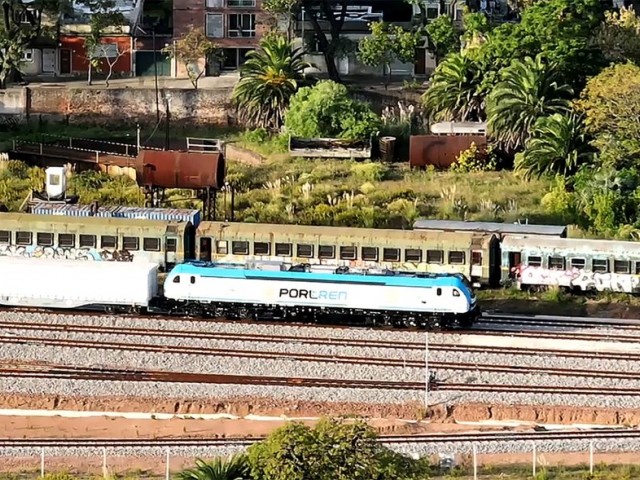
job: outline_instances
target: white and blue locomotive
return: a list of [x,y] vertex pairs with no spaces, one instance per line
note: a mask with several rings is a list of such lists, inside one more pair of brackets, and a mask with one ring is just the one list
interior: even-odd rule
[[465,276],[453,274],[424,274],[389,272],[351,271],[347,268],[325,268],[306,265],[238,265],[191,262],[176,266],[169,274],[164,284],[164,300],[173,312],[195,315],[209,315],[219,317],[293,319],[347,318],[351,324],[357,319],[367,324],[431,328],[448,328],[471,325],[480,313],[474,293]]

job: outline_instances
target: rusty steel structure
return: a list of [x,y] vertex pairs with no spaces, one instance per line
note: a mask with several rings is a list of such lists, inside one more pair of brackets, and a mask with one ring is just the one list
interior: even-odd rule
[[214,220],[216,208],[216,193],[225,187],[226,166],[222,142],[216,139],[186,138],[186,147],[173,150],[91,139],[52,137],[42,138],[40,142],[25,142],[13,141],[12,158],[22,159],[44,166],[60,165],[70,162],[89,167],[109,171],[113,168],[135,169],[136,183],[145,190],[145,207],[154,208],[162,206],[165,199],[165,190],[173,188],[193,190],[203,203],[203,215],[205,219]]
[[414,135],[410,137],[410,166],[413,168],[424,168],[431,165],[437,168],[447,169],[454,163],[461,152],[469,148],[473,142],[481,152],[485,150],[487,145],[487,137],[483,135]]

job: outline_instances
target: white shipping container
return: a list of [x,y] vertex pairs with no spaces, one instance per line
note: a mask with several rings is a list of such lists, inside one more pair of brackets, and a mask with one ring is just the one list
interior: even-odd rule
[[0,304],[14,306],[60,308],[75,308],[84,306],[107,305],[121,305],[147,307],[150,299],[157,295],[157,264],[138,262],[94,262],[71,260],[34,259],[15,257],[0,257]]

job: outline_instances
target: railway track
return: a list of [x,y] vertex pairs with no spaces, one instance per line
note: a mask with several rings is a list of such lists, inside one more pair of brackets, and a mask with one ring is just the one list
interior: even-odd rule
[[[551,441],[568,440],[603,440],[640,439],[640,430],[632,429],[596,429],[598,430],[566,431],[534,431],[516,432],[508,431],[486,432],[457,432],[441,434],[391,435],[383,435],[378,437],[378,441],[385,444],[438,444],[442,445],[467,442],[473,443]],[[227,446],[248,446],[265,438],[263,437],[225,438],[200,438],[163,438],[151,439],[129,438],[104,439],[100,438],[83,438],[79,439],[55,438],[26,439],[22,438],[0,438],[0,448],[146,448],[212,447]]]
[[[79,367],[44,365],[30,365],[10,367],[0,367],[0,375],[6,375],[12,378],[34,378],[72,380],[113,381],[215,384],[233,385],[238,384],[264,386],[331,388],[423,391],[426,383],[420,382],[362,380],[312,378],[272,377],[243,375],[210,374],[155,371],[87,368]],[[478,384],[443,382],[432,388],[439,391],[505,393],[528,393],[551,394],[635,396],[640,395],[640,388],[600,387],[574,387],[529,385]]]

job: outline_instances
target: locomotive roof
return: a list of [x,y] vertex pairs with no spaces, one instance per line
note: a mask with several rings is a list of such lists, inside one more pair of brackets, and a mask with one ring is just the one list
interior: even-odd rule
[[458,247],[469,248],[473,240],[481,238],[488,242],[495,234],[479,232],[449,232],[364,228],[272,224],[243,223],[235,222],[214,222],[202,221],[198,229],[199,235],[209,235],[224,238],[225,233],[231,236],[243,236],[260,241],[272,241],[272,235],[279,235],[280,239],[288,239],[292,242],[299,242],[308,237],[327,239],[331,237],[338,237],[343,242],[366,243],[375,239],[376,245],[383,246],[399,240],[423,242],[427,240],[432,244],[439,244]]
[[502,251],[522,251],[522,250],[547,252],[551,251],[558,254],[569,255],[574,254],[613,253],[623,256],[640,256],[640,243],[629,241],[616,241],[593,239],[571,238],[552,238],[540,236],[506,235],[501,244]]
[[228,278],[276,280],[304,280],[316,282],[361,284],[371,284],[395,286],[428,288],[429,287],[456,287],[465,292],[469,289],[463,279],[456,275],[430,275],[426,276],[420,275],[365,275],[353,272],[343,273],[316,273],[281,270],[264,270],[253,268],[247,268],[243,265],[216,264],[212,263],[206,265],[195,262],[177,265],[171,272],[171,276],[181,274]]
[[566,237],[567,233],[567,227],[565,226],[503,223],[499,222],[477,222],[463,221],[422,219],[415,222],[413,226],[414,230],[427,230],[457,232],[461,231],[468,232],[488,232],[502,234],[546,235],[547,236]]

